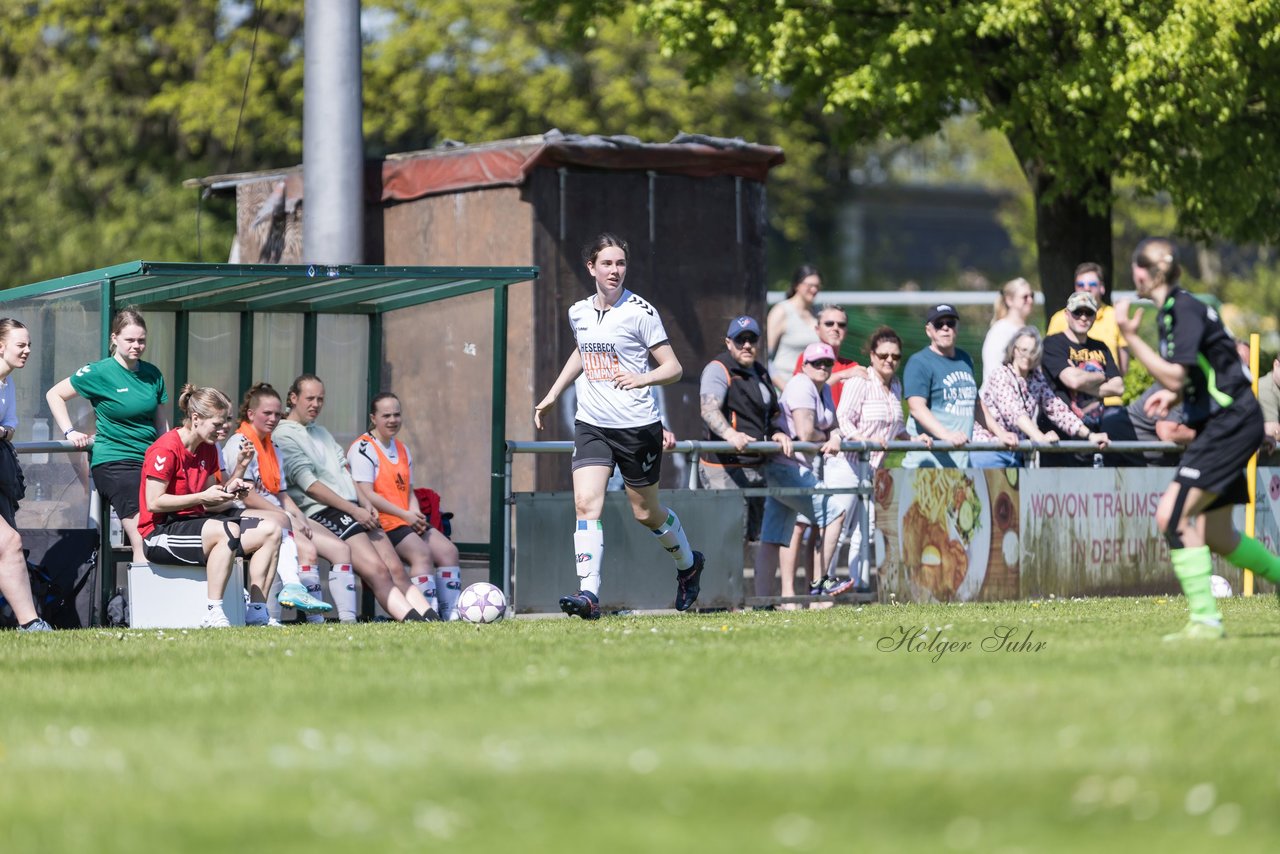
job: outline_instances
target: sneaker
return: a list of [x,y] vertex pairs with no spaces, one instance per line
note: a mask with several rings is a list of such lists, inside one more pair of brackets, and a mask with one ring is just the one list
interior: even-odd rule
[[281,621],[274,617],[270,617],[265,625],[269,627],[283,627],[284,625]]
[[601,615],[597,596],[589,591],[579,591],[578,593],[565,596],[559,599],[559,604],[562,611],[570,616],[578,616],[585,620],[598,620]]
[[1225,637],[1224,627],[1220,624],[1210,623],[1198,620],[1190,620],[1180,631],[1164,636],[1163,641],[1173,642],[1190,640],[1194,641],[1205,640],[1219,640]]
[[676,610],[683,612],[688,610],[696,601],[700,592],[700,576],[704,568],[705,562],[704,556],[701,552],[693,551],[693,566],[687,570],[677,572],[677,593],[675,603]]
[[224,628],[231,627],[223,609],[210,607],[207,612],[201,624],[201,628]]
[[809,595],[817,596],[822,595],[835,595],[833,591],[837,588],[842,586],[841,580],[833,576],[825,576],[811,585]]
[[291,583],[283,586],[277,598],[281,606],[295,609],[304,613],[326,613],[332,611],[332,605],[311,595],[301,583]]
[[17,631],[21,633],[50,632],[54,631],[53,627],[41,618],[37,618],[35,621],[26,626],[19,626]]
[[856,579],[851,577],[846,579],[828,578],[827,581],[832,582],[826,587],[825,594],[835,597],[848,592],[853,592],[857,590],[858,584]]

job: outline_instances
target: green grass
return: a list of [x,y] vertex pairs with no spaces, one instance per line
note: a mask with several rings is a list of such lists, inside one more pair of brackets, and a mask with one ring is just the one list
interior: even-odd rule
[[[88,630],[37,637],[0,634],[0,851],[147,851],[366,850],[696,852],[815,851],[1271,851],[1280,835],[1280,778],[1275,721],[1280,704],[1280,610],[1269,596],[1225,603],[1229,640],[1190,646],[1163,645],[1159,637],[1185,621],[1181,599],[1120,599],[987,605],[842,608],[814,611],[507,622],[496,626],[397,625],[177,632]],[[901,628],[924,627],[974,648],[943,654],[876,649]],[[1000,625],[1046,645],[1038,652],[989,652],[979,646]]]

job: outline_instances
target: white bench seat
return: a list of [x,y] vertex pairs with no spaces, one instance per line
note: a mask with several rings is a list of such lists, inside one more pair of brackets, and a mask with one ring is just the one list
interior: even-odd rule
[[[201,566],[170,565],[148,563],[130,565],[128,573],[128,599],[131,628],[200,628],[206,614],[208,594],[206,570]],[[242,560],[237,559],[233,565],[224,596],[223,609],[231,626],[245,626],[244,580]]]

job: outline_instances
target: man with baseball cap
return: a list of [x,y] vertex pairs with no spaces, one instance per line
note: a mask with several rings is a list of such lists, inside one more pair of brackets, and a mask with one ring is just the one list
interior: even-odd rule
[[[1129,357],[1128,345],[1118,326],[1114,309],[1107,301],[1107,289],[1102,266],[1094,262],[1083,262],[1076,267],[1074,278],[1074,292],[1091,294],[1096,301],[1097,313],[1089,334],[1092,338],[1106,344],[1116,362],[1122,376],[1127,372]],[[1045,335],[1049,336],[1064,332],[1068,329],[1068,309],[1061,309],[1050,318]],[[1105,406],[1121,406],[1122,398],[1118,396],[1106,396],[1103,402]]]
[[[903,394],[907,399],[910,416],[907,428],[912,434],[927,433],[936,441],[962,445],[970,441],[978,402],[978,388],[971,358],[968,353],[957,348],[958,315],[953,305],[942,302],[928,310],[925,328],[931,345],[916,353],[907,361],[904,371]],[[966,467],[969,453],[962,451],[911,451],[906,454],[902,466],[910,468],[943,467]],[[997,436],[1006,439],[1009,434],[995,425]]]
[[[1115,407],[1109,418],[1103,398],[1123,395],[1125,381],[1108,345],[1090,335],[1099,310],[1099,302],[1089,290],[1077,290],[1068,297],[1065,310],[1067,327],[1065,331],[1047,336],[1043,343],[1042,367],[1056,393],[1091,432],[1106,433],[1111,440],[1134,438],[1133,430],[1122,407]],[[1047,466],[1092,465],[1093,454],[1041,454],[1041,464]],[[1108,465],[1129,461],[1126,457],[1109,455],[1105,458]]]
[[[791,440],[787,433],[774,429],[773,424],[780,411],[778,395],[769,377],[767,368],[758,358],[761,342],[761,328],[754,318],[744,315],[731,320],[725,334],[725,350],[703,368],[700,383],[700,412],[705,426],[704,439],[728,441],[739,452],[751,442],[776,441],[790,454]],[[764,456],[738,453],[711,453],[699,461],[699,482],[704,489],[731,489],[765,486]],[[747,498],[747,541],[758,541],[764,504],[763,497]]]

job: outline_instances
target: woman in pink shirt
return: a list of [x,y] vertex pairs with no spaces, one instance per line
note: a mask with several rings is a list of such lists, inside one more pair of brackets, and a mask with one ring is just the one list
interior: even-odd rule
[[[1026,326],[1020,329],[1006,347],[1003,363],[985,378],[980,397],[990,415],[1000,427],[1017,435],[1018,439],[1050,444],[1058,442],[1061,435],[1055,431],[1042,432],[1036,424],[1042,408],[1047,418],[1068,437],[1088,440],[1103,449],[1109,442],[1108,434],[1090,432],[1063,401],[1055,395],[1040,366],[1042,354],[1042,339],[1036,327]],[[1010,450],[970,452],[969,465],[976,468],[995,467],[1017,467],[1023,464],[1022,453]],[[974,426],[973,442],[992,442],[999,441],[979,423]]]
[[[868,340],[868,351],[871,357],[871,369],[866,377],[854,377],[845,381],[837,416],[842,441],[884,444],[891,440],[916,440],[931,446],[932,438],[926,434],[912,436],[905,430],[900,385],[895,373],[902,360],[902,342],[897,333],[889,327],[879,327]],[[861,559],[863,539],[869,529],[868,502],[854,501],[848,521],[850,552],[850,577],[830,588],[831,595],[836,595],[856,586],[864,589],[869,581],[869,565]],[[868,461],[860,460],[853,451],[845,455],[856,484],[871,485],[875,469],[883,463],[886,451],[872,452]],[[835,569],[828,566],[829,575]]]

